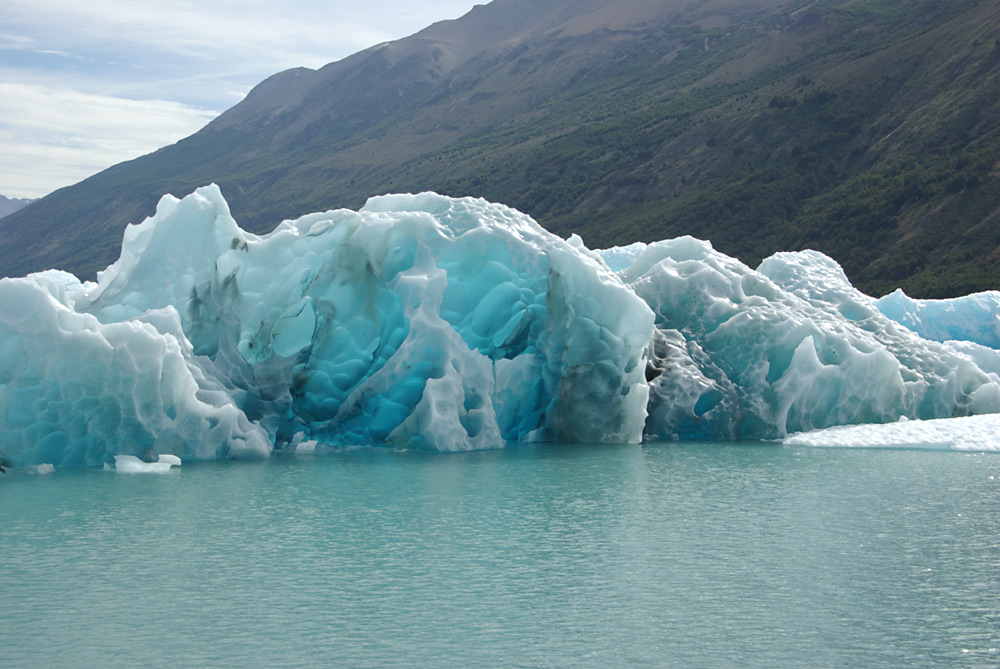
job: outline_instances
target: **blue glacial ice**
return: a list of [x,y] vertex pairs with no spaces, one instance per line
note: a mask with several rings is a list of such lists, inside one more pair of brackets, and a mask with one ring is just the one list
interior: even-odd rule
[[1000,404],[997,350],[966,342],[956,344],[926,340],[879,312],[876,301],[852,287],[837,262],[817,252],[778,253],[764,260],[756,271],[734,259],[714,251],[709,243],[686,237],[632,248],[633,261],[620,275],[656,313],[656,327],[651,348],[650,399],[647,438],[772,439],[793,433],[846,424],[891,422],[901,418],[939,418],[997,411]]
[[[120,259],[89,283],[55,270],[0,282],[0,456],[18,466],[111,464],[117,454],[152,461],[164,454],[190,459],[266,456],[275,448],[312,451],[317,444],[350,447],[375,445],[445,451],[491,448],[515,441],[636,442],[644,438],[772,439],[829,426],[1000,412],[1000,355],[990,341],[935,341],[901,325],[883,303],[854,290],[835,261],[815,252],[782,253],[765,260],[756,271],[690,237],[592,252],[576,236],[564,241],[516,210],[474,198],[453,199],[431,193],[374,197],[359,211],[335,210],[284,222],[261,237],[240,230],[217,187],[208,186],[180,200],[165,195],[152,218],[126,229]],[[997,321],[996,302],[959,312],[971,331]],[[933,324],[940,312],[924,308],[924,320]]]
[[939,341],[968,341],[995,349],[1000,348],[1000,291],[988,291],[951,299],[923,300],[910,298],[900,288],[892,293],[879,299],[876,307],[888,317],[902,324],[923,338]]

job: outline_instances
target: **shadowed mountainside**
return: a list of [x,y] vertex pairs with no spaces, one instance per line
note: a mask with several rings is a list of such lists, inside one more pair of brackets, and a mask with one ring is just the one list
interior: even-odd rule
[[10,198],[0,195],[0,219],[22,208],[31,202],[33,200],[26,198]]
[[123,228],[150,215],[163,192],[181,196],[208,182],[219,183],[240,225],[256,232],[269,231],[280,219],[336,207],[359,207],[371,194],[425,190],[479,196],[519,208],[559,235],[578,233],[592,247],[692,234],[751,264],[775,251],[814,248],[835,257],[859,288],[878,295],[899,286],[916,296],[947,296],[1000,286],[1000,7],[989,1],[710,0],[496,0],[456,20],[438,23],[408,38],[376,46],[317,70],[297,69],[276,74],[259,85],[243,101],[191,137],[54,193],[4,219],[0,272],[12,276],[57,265],[87,278],[116,258]]

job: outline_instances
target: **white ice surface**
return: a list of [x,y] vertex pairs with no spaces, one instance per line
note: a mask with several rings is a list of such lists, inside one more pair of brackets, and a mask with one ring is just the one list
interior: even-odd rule
[[180,460],[174,456],[170,456],[160,455],[157,462],[146,462],[135,456],[127,455],[114,455],[116,472],[126,474],[140,474],[145,473],[162,474],[168,472],[172,466],[176,466],[180,464]]
[[965,417],[927,420],[913,420],[887,424],[840,426],[811,432],[795,434],[784,439],[783,443],[790,446],[893,448],[917,448],[948,449],[966,451],[1000,451],[1000,413]]

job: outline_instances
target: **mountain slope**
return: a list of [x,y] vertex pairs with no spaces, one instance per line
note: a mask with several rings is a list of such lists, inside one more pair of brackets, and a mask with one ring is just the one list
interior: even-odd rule
[[593,247],[688,234],[712,240],[717,248],[752,263],[777,250],[816,248],[838,259],[858,286],[874,295],[902,285],[912,295],[943,296],[1000,286],[1000,186],[996,161],[1000,153],[1000,9],[995,2],[859,0],[706,0],[695,3],[673,0],[497,0],[458,19],[434,25],[409,38],[377,46],[315,71],[300,69],[279,73],[257,86],[244,101],[187,139],[51,195],[4,220],[0,270],[9,276],[56,265],[87,276],[114,259],[124,224],[147,217],[162,192],[182,195],[207,182],[219,182],[241,226],[265,232],[282,218],[339,206],[357,207],[372,194],[433,189],[446,194],[483,196],[519,208],[559,234],[579,233]]
[[22,208],[31,202],[33,200],[25,198],[8,198],[0,194],[0,219]]

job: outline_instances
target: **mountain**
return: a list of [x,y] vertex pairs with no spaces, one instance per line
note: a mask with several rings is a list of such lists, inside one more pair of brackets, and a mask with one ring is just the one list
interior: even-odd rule
[[372,194],[425,190],[479,196],[517,207],[560,235],[578,233],[592,247],[692,234],[751,264],[778,250],[816,249],[835,257],[858,287],[878,295],[900,286],[913,296],[940,297],[1000,287],[1000,5],[990,0],[653,0],[495,0],[453,21],[440,22],[406,39],[376,46],[317,70],[297,69],[276,74],[258,85],[243,101],[189,138],[54,193],[4,220],[0,272],[9,276],[56,265],[88,277],[116,258],[124,224],[150,216],[161,193],[183,195],[208,182],[219,183],[239,224],[255,232],[267,231],[283,218],[335,207],[358,207]]
[[22,208],[34,200],[31,199],[21,198],[7,198],[6,196],[0,195],[0,219]]

